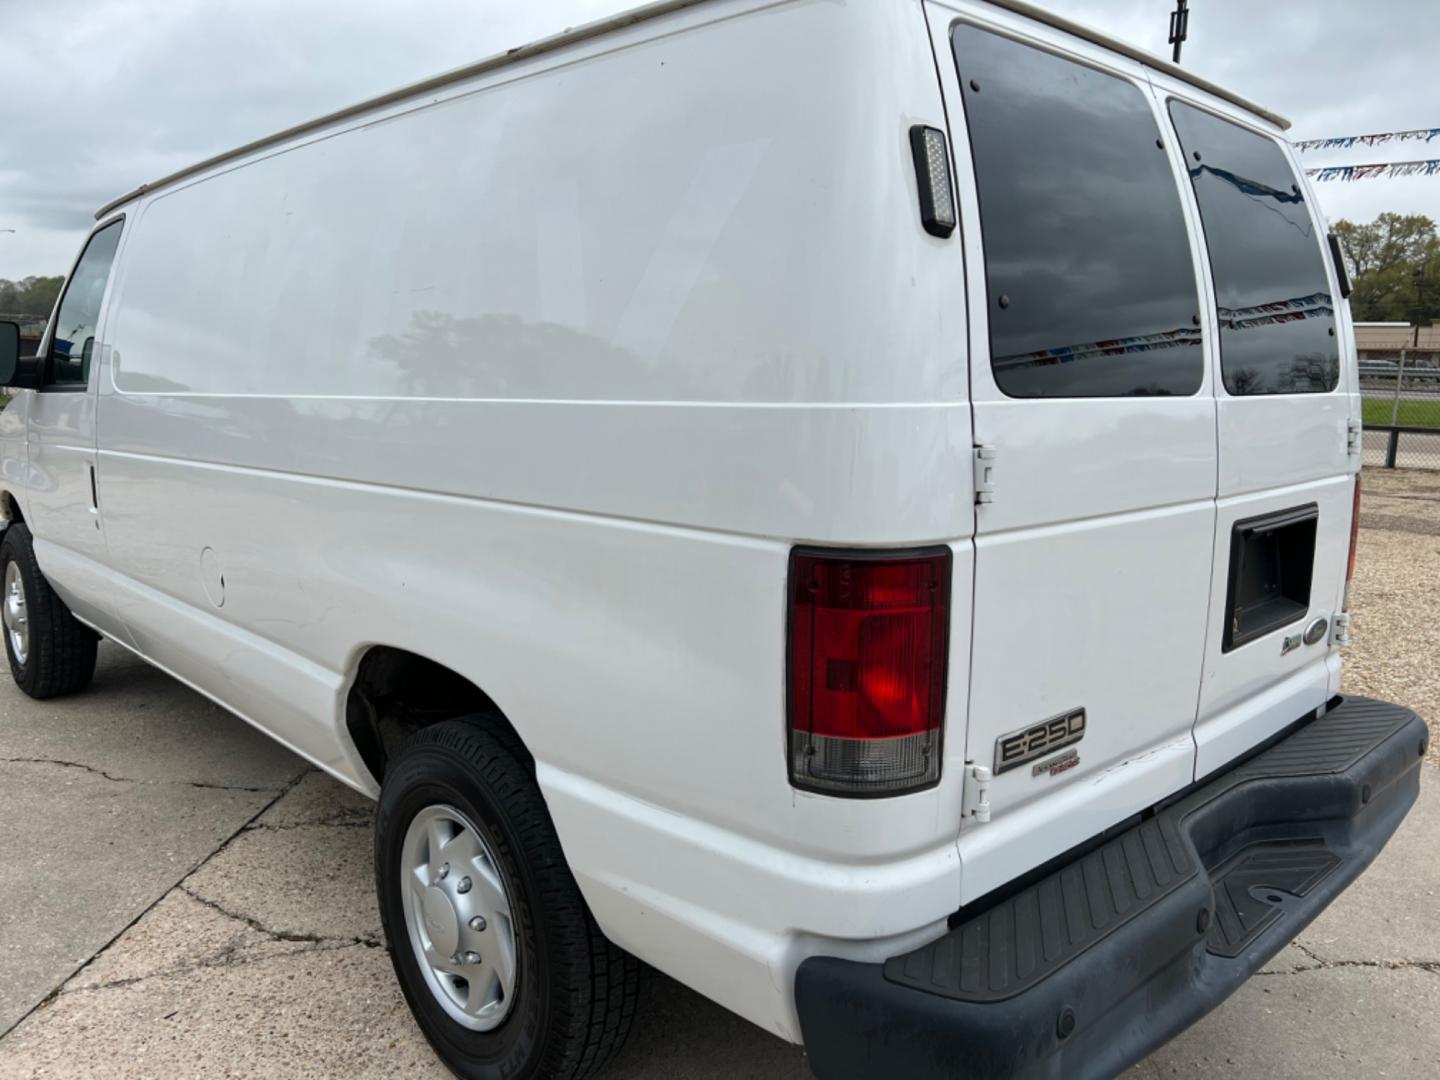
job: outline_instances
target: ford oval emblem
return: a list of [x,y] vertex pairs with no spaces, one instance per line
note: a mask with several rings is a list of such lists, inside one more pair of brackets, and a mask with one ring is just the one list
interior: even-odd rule
[[1318,617],[1309,624],[1304,632],[1303,640],[1306,645],[1314,645],[1325,637],[1329,624],[1326,617]]

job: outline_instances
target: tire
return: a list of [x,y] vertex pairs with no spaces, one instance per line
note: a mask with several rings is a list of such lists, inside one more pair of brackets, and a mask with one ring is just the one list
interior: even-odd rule
[[[35,558],[30,530],[24,523],[13,523],[6,530],[0,548],[0,581],[3,587],[5,649],[14,681],[30,697],[41,700],[84,690],[91,682],[96,664],[98,636],[75,618],[44,577]],[[22,620],[26,639],[22,657],[18,650],[12,621]],[[17,612],[12,587],[17,587],[24,606]]]
[[[603,938],[567,865],[526,751],[509,731],[478,717],[444,722],[416,732],[388,766],[375,818],[375,861],[379,907],[395,973],[416,1021],[443,1063],[465,1080],[574,1080],[597,1072],[622,1046],[638,1004],[640,962]],[[434,978],[463,998],[471,984],[437,971],[418,954],[429,938],[478,963],[494,961],[501,938],[485,936],[507,928],[514,944],[513,991],[484,1007],[509,1009],[489,1030],[475,1030],[455,1018],[456,1005]],[[483,875],[492,864],[503,887],[511,917],[493,916],[466,943],[456,945],[450,930],[477,926],[465,903],[487,891],[479,877],[473,893],[463,899],[453,890],[461,880],[467,893],[477,863]],[[458,851],[456,836],[443,843],[425,831],[438,813],[445,822],[441,835],[461,818],[479,834],[481,856],[457,859],[455,872],[445,852]],[[432,923],[428,897],[447,889],[439,920]],[[407,916],[404,882],[410,882],[411,908]]]

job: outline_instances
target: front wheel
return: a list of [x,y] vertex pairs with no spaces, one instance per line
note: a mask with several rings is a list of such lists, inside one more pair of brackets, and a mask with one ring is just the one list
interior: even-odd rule
[[95,633],[75,619],[40,571],[28,526],[16,522],[7,528],[0,546],[0,580],[3,584],[3,598],[0,602],[6,652],[14,681],[28,695],[39,700],[80,691],[90,684],[96,664],[98,639]]
[[621,1046],[637,1006],[639,963],[602,937],[566,863],[524,750],[510,734],[479,718],[441,723],[412,735],[388,768],[376,814],[375,855],[379,906],[397,977],[417,1023],[446,1065],[464,1078],[580,1078],[600,1068]]

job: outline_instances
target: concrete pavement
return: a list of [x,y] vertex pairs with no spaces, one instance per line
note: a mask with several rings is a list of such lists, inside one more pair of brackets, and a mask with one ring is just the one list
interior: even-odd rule
[[0,943],[0,1032],[11,1026],[202,861],[304,770],[294,757],[229,714],[113,647],[106,647],[90,693],[46,703],[32,702],[15,689],[6,671],[0,683]]
[[[335,1076],[445,1075],[407,1015],[382,945],[371,877],[369,805],[217,708],[107,644],[94,689],[57,703],[33,703],[0,678],[0,958],[0,1076]],[[1244,1074],[1277,1078],[1440,1075],[1440,902],[1440,862],[1431,843],[1440,824],[1440,779],[1428,768],[1420,803],[1377,864],[1300,939],[1216,1012],[1132,1071],[1138,1079]],[[623,1080],[809,1076],[803,1054],[657,974],[650,979],[632,1040],[608,1075]]]

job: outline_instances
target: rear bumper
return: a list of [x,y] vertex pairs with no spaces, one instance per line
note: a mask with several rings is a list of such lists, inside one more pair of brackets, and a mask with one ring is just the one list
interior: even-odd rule
[[796,980],[797,1007],[812,1068],[825,1080],[868,1077],[1108,1077],[1122,1071],[1217,1006],[1317,916],[1365,868],[1393,834],[1416,798],[1428,729],[1408,708],[1349,697],[1249,761],[1221,773],[1179,799],[960,923],[935,942],[877,965],[816,956],[801,963]]

